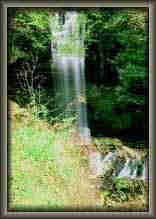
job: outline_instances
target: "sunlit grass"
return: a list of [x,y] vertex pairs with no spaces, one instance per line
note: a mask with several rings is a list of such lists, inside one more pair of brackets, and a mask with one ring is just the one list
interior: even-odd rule
[[[8,168],[9,174],[8,181],[9,193],[8,208],[12,211],[66,211],[70,209],[70,211],[112,211],[116,209],[119,211],[126,211],[127,209],[142,211],[147,210],[147,193],[140,182],[136,182],[136,187],[138,186],[143,189],[141,193],[138,193],[136,188],[133,188],[133,183],[127,183],[127,181],[120,182],[122,188],[118,188],[118,184],[112,184],[112,180],[108,186],[105,182],[109,183],[107,179],[103,180],[104,187],[101,189],[97,187],[97,182],[90,178],[90,172],[88,168],[88,159],[83,147],[79,145],[78,138],[74,137],[73,131],[72,127],[67,126],[64,124],[57,124],[55,128],[42,121],[32,119],[30,114],[27,119],[21,120],[15,116],[11,117],[8,141],[9,145],[9,164]],[[104,141],[105,145],[104,150],[107,150],[107,145],[108,141],[114,141],[114,144],[121,144],[118,139],[105,138]],[[102,142],[95,139],[93,142],[101,148],[103,144],[103,140]],[[126,185],[129,190],[128,193],[122,191]]]
[[73,144],[71,140],[71,132],[67,129],[62,129],[56,130],[47,126],[42,122],[36,121],[32,122],[30,118],[30,124],[28,121],[24,124],[15,120],[12,120],[13,123],[19,123],[15,126],[11,126],[9,140],[9,210],[20,210],[18,211],[27,210],[44,210],[52,211],[61,210],[72,209],[95,208],[96,206],[95,194],[96,192],[90,189],[91,185],[87,177],[87,161],[86,157],[82,156],[82,149],[78,145],[78,143]]

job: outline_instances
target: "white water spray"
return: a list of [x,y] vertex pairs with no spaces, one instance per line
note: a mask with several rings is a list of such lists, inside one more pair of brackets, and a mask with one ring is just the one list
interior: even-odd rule
[[140,160],[129,158],[125,161],[124,162],[120,160],[115,152],[110,152],[106,155],[104,157],[98,152],[91,152],[89,156],[89,166],[92,171],[92,173],[95,177],[100,176],[104,176],[111,168],[113,171],[112,176],[115,178],[122,178],[139,179],[146,180],[147,178],[147,174],[148,170],[146,162],[144,162]]
[[74,11],[68,11],[63,16],[63,20],[62,24],[58,23],[61,18],[58,13],[52,19],[51,29],[52,31],[52,44],[53,70],[54,74],[55,72],[56,88],[56,94],[58,94],[58,98],[57,105],[61,110],[59,111],[64,111],[64,116],[67,118],[74,116],[76,116],[76,124],[78,128],[78,134],[80,135],[82,142],[86,145],[90,143],[90,130],[88,127],[87,116],[86,103],[85,88],[84,61],[84,42],[83,38],[84,26],[83,22],[80,23],[78,19],[80,15]]

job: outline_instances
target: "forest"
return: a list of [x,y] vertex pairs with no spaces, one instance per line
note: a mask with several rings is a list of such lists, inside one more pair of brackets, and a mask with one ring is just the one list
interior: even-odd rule
[[[7,41],[8,61],[7,72],[8,92],[8,122],[10,130],[9,141],[10,145],[9,210],[38,210],[65,211],[70,209],[78,211],[84,210],[97,211],[148,211],[148,183],[141,177],[148,158],[148,81],[148,10],[144,8],[109,8],[8,8],[8,37]],[[70,90],[74,89],[72,83],[65,82],[61,85],[59,74],[54,67],[55,61],[54,55],[56,47],[67,57],[67,53],[72,51],[80,56],[84,56],[84,70],[83,70],[85,85],[79,105],[75,102]],[[61,30],[66,21],[66,11],[70,12],[75,11],[79,14],[75,25],[80,33],[80,37],[83,42],[83,52],[73,46],[73,37],[69,43],[63,45],[52,33]],[[75,127],[76,116],[73,111],[77,105],[86,110],[87,123],[90,133],[91,143],[86,147],[81,143]],[[113,161],[106,172],[97,177],[93,177],[89,165],[94,154],[104,160],[111,152]],[[129,176],[114,178],[113,173],[117,175],[115,167],[119,166],[118,173],[125,169],[136,174],[134,179],[129,180]],[[67,90],[69,94],[68,105],[64,100]],[[58,24],[54,24],[56,15],[58,15]],[[75,38],[76,32],[74,28],[73,34]],[[64,85],[69,84],[66,91]],[[98,168],[102,164],[99,160]],[[113,158],[115,152],[117,158]],[[68,113],[65,112],[68,107]]]

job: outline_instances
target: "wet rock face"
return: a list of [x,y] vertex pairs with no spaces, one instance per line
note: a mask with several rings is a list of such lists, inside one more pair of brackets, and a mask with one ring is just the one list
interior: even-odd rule
[[111,172],[111,176],[114,178],[124,178],[124,177],[132,179],[137,179],[146,180],[148,177],[148,169],[147,160],[137,158],[127,157],[126,159],[123,157],[119,157],[118,153],[116,152],[110,152],[103,156],[98,152],[94,152],[89,155],[89,166],[93,174],[97,176],[105,176],[109,173],[107,172]]

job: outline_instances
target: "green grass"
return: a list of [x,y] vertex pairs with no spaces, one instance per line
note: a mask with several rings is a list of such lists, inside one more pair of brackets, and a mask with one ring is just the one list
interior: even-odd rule
[[56,136],[55,136],[47,130],[45,131],[39,130],[32,127],[24,127],[16,130],[12,132],[12,138],[13,142],[10,146],[10,172],[11,170],[10,179],[10,199],[12,208],[16,207],[21,208],[28,206],[34,205],[39,207],[41,205],[42,207],[46,206],[59,207],[64,206],[60,198],[58,201],[56,189],[53,183],[51,185],[50,181],[54,181],[53,177],[55,176],[56,168],[57,170],[56,164],[54,161],[54,156],[52,153],[52,146],[54,143]]
[[[88,158],[82,146],[80,146],[77,137],[74,137],[74,130],[68,125],[62,123],[60,124],[55,124],[55,128],[42,121],[32,119],[31,115],[27,118],[20,120],[19,115],[17,120],[17,109],[14,109],[14,116],[9,117],[11,118],[10,132],[8,141],[9,143],[9,164],[8,169],[9,173],[8,182],[8,198],[8,211],[66,211],[70,209],[70,211],[112,211],[116,209],[123,211],[129,208],[134,212],[137,207],[143,211],[147,208],[147,194],[146,190],[141,182],[136,182],[134,187],[132,182],[124,181],[118,181],[114,182],[107,179],[103,179],[103,188],[97,188],[97,181],[93,179],[90,179],[90,172],[88,168]],[[105,138],[100,139],[94,139],[93,142],[99,151],[106,152],[112,143],[116,145],[121,145],[122,143],[117,139]],[[142,191],[139,193],[137,192],[138,188]],[[122,191],[126,188],[126,191]]]
[[43,122],[34,121],[29,124],[28,121],[24,126],[20,122],[15,129],[10,129],[9,150],[9,210],[30,211],[38,210],[47,211],[65,210],[70,208],[74,209],[78,209],[92,206],[95,207],[95,199],[90,200],[89,198],[90,194],[95,193],[90,191],[90,181],[86,178],[87,174],[87,162],[85,157],[81,155],[81,148],[74,145],[71,141],[69,129],[60,129],[57,131],[45,126]]

